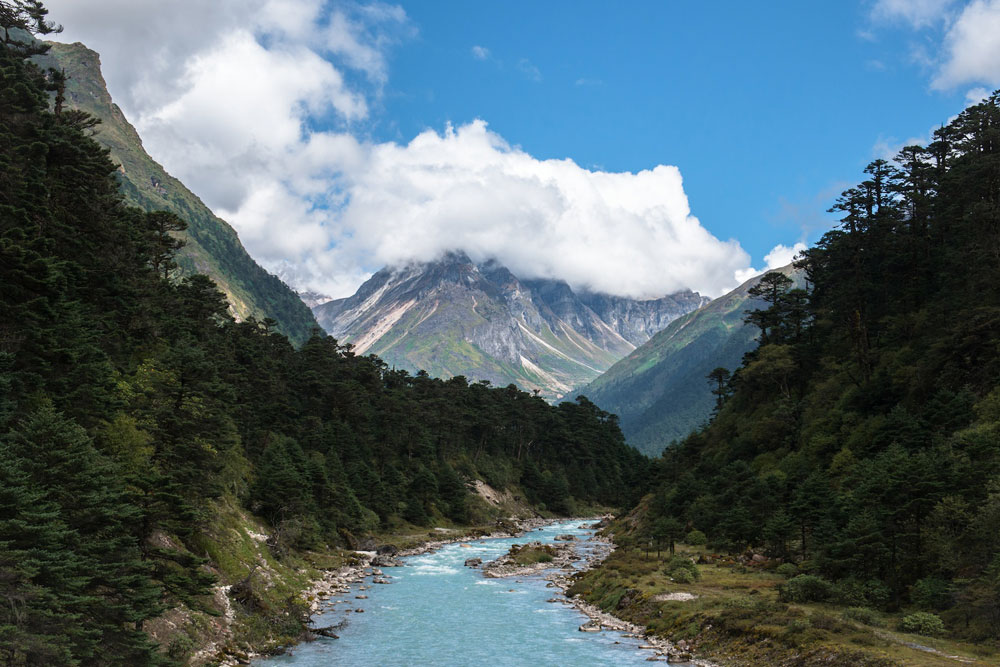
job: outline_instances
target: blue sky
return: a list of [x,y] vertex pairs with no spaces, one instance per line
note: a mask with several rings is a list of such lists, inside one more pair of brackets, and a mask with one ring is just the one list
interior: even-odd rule
[[49,0],[52,17],[67,27],[60,39],[82,41],[100,52],[109,90],[139,131],[149,152],[235,228],[253,257],[294,286],[344,297],[381,266],[431,260],[449,250],[465,250],[475,259],[497,258],[520,276],[564,279],[576,288],[650,298],[687,287],[715,297],[759,270],[789,261],[794,244],[814,241],[833,223],[825,211],[838,193],[858,181],[867,162],[918,140],[1000,83],[1000,0],[862,0],[832,3],[526,2],[361,2],[350,0],[178,0],[168,3],[144,0]]
[[[571,158],[582,166],[613,171],[637,171],[665,163],[679,166],[693,212],[716,237],[737,239],[758,264],[775,244],[815,240],[824,230],[825,209],[842,189],[860,179],[862,168],[879,152],[877,144],[921,136],[965,107],[965,89],[931,90],[929,66],[916,60],[915,48],[932,43],[938,29],[915,31],[897,23],[872,21],[870,3],[633,3],[629,11],[611,11],[605,2],[507,2],[503,3],[419,2],[404,4],[420,35],[398,47],[391,60],[391,80],[372,134],[381,139],[404,141],[423,130],[483,118],[499,134],[537,158]],[[472,54],[475,45],[489,50],[483,61]]]

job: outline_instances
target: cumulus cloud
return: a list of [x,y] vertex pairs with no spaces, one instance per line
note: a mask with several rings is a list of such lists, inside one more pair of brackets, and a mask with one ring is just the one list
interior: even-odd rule
[[946,57],[932,83],[937,89],[948,89],[962,84],[975,83],[985,83],[992,86],[1000,85],[1000,0],[974,0],[965,7],[949,29],[945,37],[944,46]]
[[[913,47],[911,55],[916,62],[934,71],[932,86],[940,90],[950,90],[962,85],[975,84],[1000,85],[1000,0],[975,0],[959,2],[955,0],[876,0],[870,15],[875,23],[902,22],[917,30],[933,29],[933,46],[918,44]],[[977,89],[970,91],[971,97]]]
[[[381,3],[363,4],[339,3],[332,8],[323,0],[173,0],[166,2],[155,0],[47,0],[51,18],[64,25],[65,31],[54,38],[67,42],[81,41],[102,53],[102,70],[117,101],[133,120],[176,99],[191,84],[187,74],[193,59],[204,59],[212,52],[222,55],[217,46],[235,33],[251,34],[266,52],[306,48],[318,57],[336,58],[343,67],[362,72],[371,82],[384,83],[387,71],[386,54],[390,45],[416,32],[401,7]],[[271,81],[261,80],[258,85],[267,86]]]
[[688,287],[713,295],[732,285],[734,272],[750,260],[736,241],[719,242],[691,214],[678,168],[663,166],[634,174],[589,171],[568,160],[539,160],[505,142],[481,120],[440,133],[427,130],[405,145],[386,143],[368,147],[363,163],[342,177],[347,203],[337,214],[338,240],[330,252],[344,263],[358,257],[373,258],[378,265],[434,260],[447,250],[462,249],[478,260],[496,258],[519,276],[560,278],[575,286],[610,293],[649,298]]
[[[687,287],[714,296],[734,286],[736,272],[745,271],[750,259],[735,240],[717,240],[692,216],[678,168],[664,165],[636,173],[611,173],[581,167],[570,160],[538,160],[491,131],[484,120],[422,133],[405,144],[365,140],[365,124],[388,77],[388,55],[393,42],[415,31],[401,8],[384,4],[327,6],[319,0],[220,0],[216,2],[131,0],[88,1],[86,10],[70,0],[50,0],[51,16],[68,27],[60,39],[81,40],[101,52],[110,90],[140,131],[148,151],[236,228],[246,248],[258,261],[297,288],[310,288],[336,296],[350,295],[367,276],[384,265],[431,260],[450,250],[464,250],[477,260],[496,259],[522,277],[560,278],[579,288],[635,297],[655,297]],[[542,74],[526,59],[519,66],[527,77],[540,80]]]
[[991,94],[990,90],[982,87],[977,87],[966,91],[966,102],[969,106],[978,104],[986,100]]
[[476,45],[471,48],[471,52],[474,58],[478,60],[486,60],[490,58],[491,53],[489,49],[480,45]]
[[790,247],[780,244],[775,246],[764,258],[765,262],[765,269],[756,269],[752,267],[744,270],[737,271],[736,276],[740,284],[760,274],[783,267],[791,263],[797,255],[806,250],[807,246],[803,242],[799,242]]

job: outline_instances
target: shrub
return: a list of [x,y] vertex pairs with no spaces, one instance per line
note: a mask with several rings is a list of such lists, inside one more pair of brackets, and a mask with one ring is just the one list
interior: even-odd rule
[[827,581],[815,575],[798,575],[780,585],[779,590],[779,596],[783,601],[800,603],[824,601],[830,597],[833,589],[832,585]]
[[776,568],[775,572],[787,579],[794,577],[799,573],[799,567],[792,563],[783,563]]
[[681,568],[673,572],[671,576],[676,583],[687,584],[695,583],[695,578],[689,570]]
[[674,556],[667,563],[664,568],[665,573],[679,583],[692,583],[700,578],[700,572],[695,564],[689,559],[682,556]]
[[903,618],[900,625],[900,629],[906,632],[914,633],[929,636],[941,635],[946,631],[943,622],[937,615],[927,612],[916,612]]
[[685,541],[688,545],[697,546],[704,546],[707,542],[707,536],[701,531],[696,529],[690,531],[686,536]]
[[854,578],[848,578],[837,583],[834,588],[833,596],[838,603],[848,606],[882,608],[888,603],[890,596],[890,591],[883,583],[877,580],[871,580],[864,582]]
[[879,627],[884,627],[884,621],[879,613],[871,609],[863,607],[851,607],[842,612],[842,617],[846,620],[859,622],[870,626]]

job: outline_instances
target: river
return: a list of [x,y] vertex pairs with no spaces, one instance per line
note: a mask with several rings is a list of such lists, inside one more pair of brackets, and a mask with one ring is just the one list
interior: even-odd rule
[[[256,667],[287,667],[421,665],[644,665],[653,652],[638,649],[641,641],[612,631],[585,633],[577,629],[589,619],[570,605],[546,600],[562,596],[558,589],[548,588],[542,576],[485,579],[480,570],[463,566],[465,559],[479,557],[485,562],[505,554],[512,544],[534,541],[550,542],[559,534],[571,533],[581,537],[580,549],[588,549],[586,522],[574,521],[551,525],[518,538],[483,539],[444,546],[436,552],[404,558],[405,566],[383,569],[393,583],[386,585],[371,585],[371,577],[352,587],[350,593],[329,600],[323,614],[313,619],[316,626],[328,626],[348,618],[348,625],[337,632],[340,639],[322,639],[294,647],[288,654],[254,661]],[[350,612],[346,609],[364,609],[364,613]],[[367,599],[355,599],[358,594],[367,595]]]

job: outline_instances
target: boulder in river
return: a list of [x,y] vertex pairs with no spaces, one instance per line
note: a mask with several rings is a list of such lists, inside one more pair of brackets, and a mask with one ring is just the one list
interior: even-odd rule
[[553,539],[559,541],[578,541],[578,539],[575,535],[569,534],[564,534],[558,535]]
[[470,558],[465,560],[464,563],[465,566],[475,568],[480,566],[483,562],[481,558],[475,557],[477,558]]
[[397,567],[402,565],[402,562],[394,556],[390,555],[377,555],[372,561],[372,565],[378,567]]

